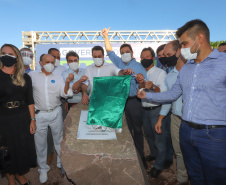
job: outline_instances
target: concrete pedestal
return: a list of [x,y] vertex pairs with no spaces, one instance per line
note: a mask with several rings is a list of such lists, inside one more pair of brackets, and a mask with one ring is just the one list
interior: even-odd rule
[[79,123],[80,118],[81,110],[88,110],[88,105],[77,104],[71,108],[69,113],[66,118],[64,122],[64,133],[63,140],[61,144],[61,158],[62,164],[66,172],[68,177],[77,185],[144,185],[148,185],[149,183],[146,173],[136,151],[133,140],[127,127],[125,116],[124,115],[123,122],[122,133],[117,133],[117,140],[109,140],[105,141],[95,140],[77,140],[77,134]]

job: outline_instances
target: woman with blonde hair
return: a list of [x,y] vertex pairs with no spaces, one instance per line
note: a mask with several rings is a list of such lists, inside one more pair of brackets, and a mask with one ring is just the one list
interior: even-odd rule
[[36,154],[33,135],[36,129],[35,116],[34,104],[32,88],[32,83],[30,78],[31,77],[24,73],[24,67],[21,55],[18,49],[13,45],[9,44],[5,44],[1,47],[0,66],[0,131],[0,135],[3,140],[3,145],[8,148],[9,159],[7,160],[7,164],[5,168],[3,168],[1,172],[5,174],[7,178],[10,185],[15,185],[15,179],[21,184],[26,185],[30,185],[29,181],[25,178],[24,174],[28,172],[30,168],[36,166]]

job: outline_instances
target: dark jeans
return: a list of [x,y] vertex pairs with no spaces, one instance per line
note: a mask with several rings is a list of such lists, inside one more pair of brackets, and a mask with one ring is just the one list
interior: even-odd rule
[[166,128],[166,124],[162,124],[162,132],[161,134],[157,134],[155,130],[155,125],[157,122],[159,115],[160,109],[161,111],[161,106],[153,110],[147,110],[143,109],[143,123],[144,133],[148,143],[150,150],[151,156],[156,157],[155,164],[154,162],[154,167],[159,170],[162,170],[163,168],[166,156],[166,149],[167,149],[166,145],[167,135]]
[[182,119],[182,123],[180,127],[180,143],[182,152],[184,157],[184,161],[191,181],[191,185],[226,185],[226,127],[211,129],[197,129],[189,127]]
[[172,161],[173,161],[173,153],[174,153],[172,144],[171,133],[171,113],[172,115],[171,110],[165,117],[162,122],[162,124],[165,124],[166,126],[166,138],[167,136],[166,141],[166,156],[165,160]]
[[140,99],[136,98],[128,100],[127,101],[125,107],[125,111],[127,122],[128,127],[133,138],[134,142],[135,145],[141,157],[144,157],[144,140],[142,128],[142,107]]

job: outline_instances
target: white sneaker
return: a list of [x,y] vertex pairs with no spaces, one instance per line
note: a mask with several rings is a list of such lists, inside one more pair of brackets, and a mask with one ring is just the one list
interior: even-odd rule
[[47,182],[48,179],[47,172],[43,172],[42,174],[41,172],[39,177],[40,183],[44,183]]

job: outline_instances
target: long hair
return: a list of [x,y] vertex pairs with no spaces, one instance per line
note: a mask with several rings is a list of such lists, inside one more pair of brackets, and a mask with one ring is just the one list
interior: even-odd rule
[[[13,84],[15,84],[17,86],[22,86],[22,88],[25,84],[24,73],[24,66],[23,62],[22,57],[18,48],[15,46],[11,44],[4,44],[1,48],[1,52],[2,51],[2,47],[3,48],[7,46],[12,48],[16,54],[17,56],[17,63],[15,65],[15,69],[14,74],[10,75],[12,79]],[[1,61],[0,63],[0,68],[1,70],[4,66]]]

